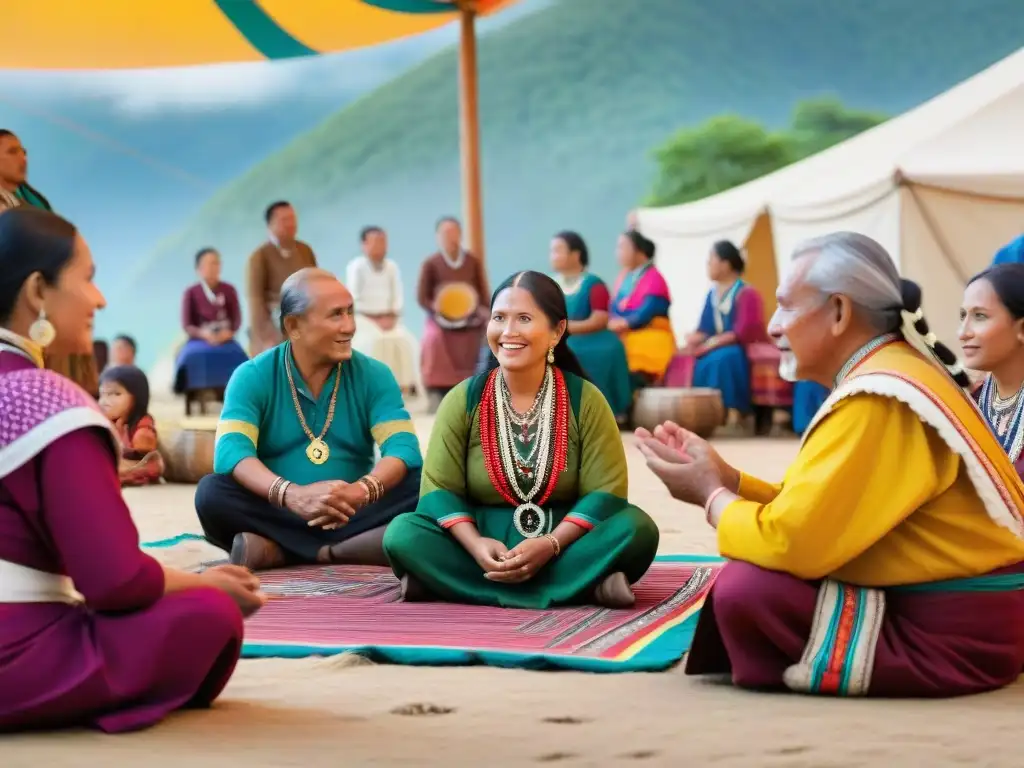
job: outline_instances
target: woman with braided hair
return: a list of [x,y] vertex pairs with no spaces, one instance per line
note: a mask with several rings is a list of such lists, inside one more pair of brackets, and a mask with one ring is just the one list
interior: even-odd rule
[[708,443],[670,423],[637,435],[648,464],[678,500],[704,505],[707,522],[717,530],[719,550],[730,561],[723,567],[703,609],[687,665],[688,674],[731,672],[735,685],[833,695],[943,697],[987,691],[1015,681],[1024,660],[1024,488],[1004,451],[963,388],[968,382],[953,353],[932,335],[923,316],[919,286],[900,279],[894,263],[880,244],[860,234],[840,232],[800,245],[778,292],[778,307],[768,331],[784,351],[783,364],[787,378],[812,380],[833,389],[806,432],[799,452],[781,484],[767,483],[727,465]]

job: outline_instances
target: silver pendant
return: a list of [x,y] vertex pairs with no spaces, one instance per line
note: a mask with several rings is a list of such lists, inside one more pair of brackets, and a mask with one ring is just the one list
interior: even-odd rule
[[546,533],[547,513],[539,506],[532,503],[524,503],[517,507],[513,515],[513,520],[516,530],[525,538],[536,538]]

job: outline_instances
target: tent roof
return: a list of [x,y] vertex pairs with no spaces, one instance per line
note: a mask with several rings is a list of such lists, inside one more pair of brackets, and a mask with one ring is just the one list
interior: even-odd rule
[[[258,0],[108,0],[38,0],[3,4],[4,45],[0,47],[0,69],[122,69],[182,66],[301,57],[366,47],[431,30],[452,21],[458,14],[457,0]],[[492,13],[518,0],[466,0],[474,3],[480,15]]]
[[736,188],[691,203],[640,211],[642,224],[651,236],[708,233],[734,228],[752,220],[766,208],[783,217],[812,215],[805,208],[832,207],[840,200],[861,204],[890,190],[899,176],[928,183],[943,184],[970,192],[1024,197],[1024,143],[1020,139],[1024,118],[1024,47],[1017,52],[916,108],[829,149]]

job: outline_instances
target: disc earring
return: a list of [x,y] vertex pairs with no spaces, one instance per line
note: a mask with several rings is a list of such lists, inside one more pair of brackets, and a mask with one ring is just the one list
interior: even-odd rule
[[56,336],[56,331],[52,323],[48,320],[44,309],[41,309],[37,320],[33,322],[29,329],[29,339],[41,347],[46,348],[53,342]]

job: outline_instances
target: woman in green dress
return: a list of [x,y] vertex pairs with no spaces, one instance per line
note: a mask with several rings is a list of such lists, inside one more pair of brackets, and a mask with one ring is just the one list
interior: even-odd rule
[[647,514],[627,501],[627,463],[615,416],[601,392],[587,380],[566,341],[567,313],[563,291],[549,276],[528,270],[505,280],[492,297],[487,339],[492,354],[491,369],[457,385],[441,402],[428,445],[418,508],[393,520],[384,535],[384,550],[408,600],[434,599],[540,610],[555,605],[593,602],[610,607],[627,607],[635,603],[631,585],[641,578],[655,558],[659,539],[658,527]]

